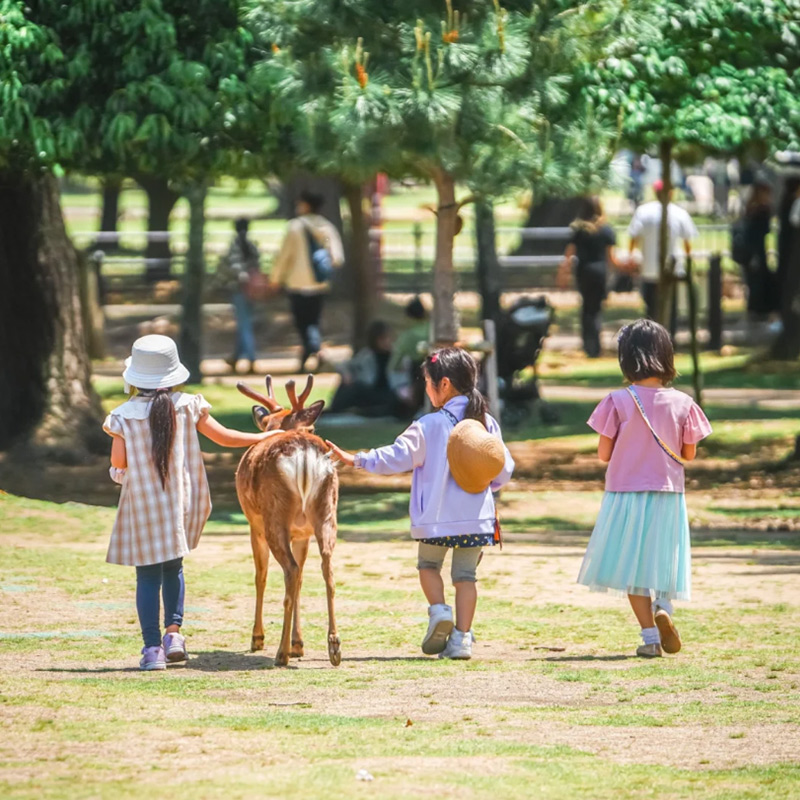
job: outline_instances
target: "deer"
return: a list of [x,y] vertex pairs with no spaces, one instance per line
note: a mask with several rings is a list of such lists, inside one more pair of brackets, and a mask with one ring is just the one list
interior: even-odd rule
[[338,475],[325,442],[314,434],[314,426],[324,407],[324,400],[316,401],[306,408],[305,403],[313,387],[313,376],[309,374],[305,388],[298,398],[294,379],[285,385],[292,408],[286,410],[275,400],[271,375],[266,377],[266,396],[239,382],[236,389],[259,404],[252,407],[254,423],[261,431],[284,430],[287,435],[270,437],[250,448],[241,459],[236,474],[236,490],[241,507],[249,523],[255,570],[256,605],[250,652],[264,650],[263,603],[270,551],[283,570],[285,586],[283,627],[275,661],[275,666],[288,666],[290,659],[304,656],[304,644],[300,625],[299,600],[304,567],[312,535],[318,542],[327,596],[328,626],[327,648],[331,664],[338,666],[342,660],[334,610],[335,586],[331,561],[337,536]]

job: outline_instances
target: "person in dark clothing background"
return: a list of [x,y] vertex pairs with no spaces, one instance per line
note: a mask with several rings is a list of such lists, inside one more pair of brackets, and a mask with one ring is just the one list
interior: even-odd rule
[[601,353],[602,304],[606,297],[608,265],[620,268],[612,251],[617,239],[614,230],[606,222],[600,202],[596,197],[584,198],[576,220],[571,224],[572,234],[571,241],[567,246],[558,276],[558,285],[563,288],[569,285],[570,269],[574,266],[575,281],[582,298],[581,321],[583,348],[589,358],[598,358]]
[[766,237],[770,233],[772,214],[772,187],[765,179],[757,179],[752,186],[742,219],[742,259],[741,265],[748,291],[747,310],[751,316],[764,316],[777,307],[778,298],[773,273],[769,270],[766,245]]
[[776,279],[778,298],[784,298],[787,288],[787,277],[789,272],[793,246],[796,239],[796,229],[791,223],[790,218],[792,209],[800,194],[800,176],[796,175],[786,177],[778,211],[779,228],[777,245],[778,257]]

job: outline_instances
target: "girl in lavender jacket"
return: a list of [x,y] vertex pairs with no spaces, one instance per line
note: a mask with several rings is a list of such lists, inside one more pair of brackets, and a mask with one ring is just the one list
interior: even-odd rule
[[[477,603],[476,572],[483,546],[494,544],[496,515],[492,493],[509,481],[515,465],[506,447],[504,468],[488,489],[478,494],[467,493],[458,486],[451,475],[447,458],[448,438],[455,425],[464,418],[480,420],[491,434],[501,438],[499,424],[489,415],[486,401],[477,388],[478,370],[476,362],[467,352],[458,348],[444,348],[430,355],[423,365],[427,395],[437,411],[423,416],[398,437],[394,444],[353,455],[328,442],[335,457],[347,465],[384,475],[413,471],[410,504],[411,536],[419,542],[418,567],[421,587],[429,603],[429,626],[422,643],[423,652],[445,658],[470,659],[474,638],[471,629]],[[454,629],[452,608],[445,603],[441,570],[448,548],[453,551],[451,574],[456,596],[456,616]]]

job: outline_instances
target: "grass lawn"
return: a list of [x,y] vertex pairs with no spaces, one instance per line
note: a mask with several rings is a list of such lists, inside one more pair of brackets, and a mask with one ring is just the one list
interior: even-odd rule
[[[0,796],[9,798],[248,797],[404,798],[408,797],[687,798],[706,800],[796,797],[800,771],[800,559],[796,551],[751,542],[738,546],[728,539],[694,549],[694,603],[682,604],[676,617],[686,645],[679,655],[650,662],[632,658],[638,632],[624,600],[590,593],[574,583],[585,538],[508,542],[503,551],[488,549],[481,570],[476,656],[470,663],[444,663],[421,655],[418,644],[425,626],[425,604],[416,582],[413,545],[404,536],[342,535],[336,549],[337,617],[345,657],[340,668],[330,667],[325,654],[324,588],[313,546],[302,591],[307,656],[287,669],[272,668],[283,580],[277,569],[270,571],[266,605],[267,651],[247,654],[252,618],[252,571],[248,539],[237,524],[217,519],[187,562],[186,625],[191,661],[162,673],[139,674],[133,570],[103,563],[113,510],[72,503],[61,505],[0,495],[0,708]],[[374,776],[372,783],[355,781],[362,768]],[[343,507],[343,523],[354,509]]]

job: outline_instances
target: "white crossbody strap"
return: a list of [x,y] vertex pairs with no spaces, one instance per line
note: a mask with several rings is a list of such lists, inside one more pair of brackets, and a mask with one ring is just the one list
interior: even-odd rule
[[626,388],[633,399],[636,406],[639,411],[642,418],[660,447],[664,451],[667,456],[683,467],[686,463],[684,459],[673,451],[659,436],[654,429],[647,416],[640,399],[632,385]]

